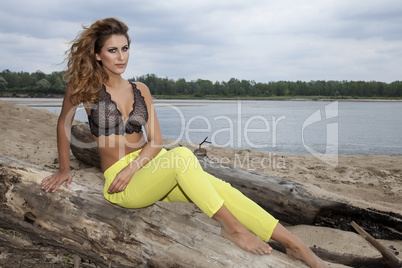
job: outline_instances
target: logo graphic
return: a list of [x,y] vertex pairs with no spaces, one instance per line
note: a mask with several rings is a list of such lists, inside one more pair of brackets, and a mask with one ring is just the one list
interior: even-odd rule
[[321,114],[321,110],[316,110],[313,114],[309,116],[303,124],[302,131],[302,139],[303,145],[310,154],[321,160],[321,161],[334,167],[338,165],[338,149],[339,145],[338,140],[338,123],[328,123],[326,126],[326,148],[325,153],[319,152],[308,146],[305,141],[305,137],[304,133],[306,128],[316,123],[333,118],[338,117],[338,101],[332,103],[325,106],[325,119],[322,118]]

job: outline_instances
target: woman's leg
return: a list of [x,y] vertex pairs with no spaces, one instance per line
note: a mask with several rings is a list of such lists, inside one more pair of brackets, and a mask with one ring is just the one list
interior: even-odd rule
[[205,213],[211,217],[222,207],[224,201],[217,193],[205,175],[206,174],[202,169],[200,164],[192,152],[188,149],[184,147],[179,147],[168,151],[164,150],[155,158],[137,172],[133,177],[125,190],[118,193],[110,194],[106,191],[116,175],[123,167],[116,168],[114,172],[105,171],[105,187],[104,194],[105,198],[111,202],[127,208],[139,208],[151,205],[169,195],[169,193],[177,191],[177,187],[180,187],[187,197],[193,202]]
[[291,233],[269,214],[255,203],[243,195],[229,184],[215,178],[211,178],[215,187],[218,192],[225,199],[225,205],[212,217],[222,225],[222,235],[235,243],[242,248],[255,254],[266,254],[271,252],[272,248],[261,239],[267,241],[271,238],[284,245],[288,255],[300,259],[304,261],[312,267],[322,268],[327,267],[323,261],[319,258],[298,238]]
[[212,218],[221,224],[221,232],[224,237],[230,240],[244,250],[252,253],[261,255],[266,254],[270,254],[272,250],[270,246],[259,237],[257,236],[248,229],[229,211],[225,205],[217,211]]
[[[230,212],[226,205],[224,205],[228,203],[225,199],[225,204],[221,206],[221,208],[211,217],[216,221],[221,224],[221,232],[222,236],[230,240],[236,244],[241,248],[247,251],[251,252],[255,254],[267,254],[271,253],[272,249],[269,245],[260,238],[253,233],[247,228],[245,226],[234,214]],[[180,188],[181,187],[177,186],[161,201],[170,202],[191,202],[191,201]],[[254,215],[251,217],[254,218]]]
[[[203,171],[198,161],[192,152],[186,148],[180,147],[166,152],[165,150],[135,174],[124,192],[110,194],[104,192],[106,199],[121,206],[131,208],[138,208],[148,206],[163,198],[170,201],[184,201],[191,200],[204,212],[222,225],[222,234],[242,248],[256,254],[270,253],[271,248],[261,239],[247,229],[248,228],[255,233],[261,233],[260,236],[267,241],[274,232],[281,243],[287,241],[283,235],[282,229],[277,229],[276,225],[277,221],[261,208],[228,184],[214,177]],[[105,172],[106,190],[113,180],[113,172],[109,174]],[[123,167],[114,170],[115,176]],[[223,204],[224,200],[227,204],[231,211]],[[294,250],[291,243],[288,248]],[[243,220],[244,224],[237,219]],[[293,256],[297,255],[295,250]]]
[[272,239],[273,239],[285,246],[286,250],[286,253],[290,256],[300,259],[304,261],[312,267],[315,268],[323,268],[327,267],[325,263],[312,252],[309,247],[305,245],[302,241],[291,233],[284,227],[279,223],[278,223],[274,230],[272,235]]
[[217,178],[207,173],[206,173],[210,181],[214,188],[225,202],[226,207],[244,226],[266,242],[268,242],[278,222],[279,221],[253,201],[228,183]]
[[[204,176],[206,176],[215,190],[224,201],[224,205],[211,217],[222,225],[222,235],[226,238],[232,241],[245,250],[257,254],[267,254],[271,253],[272,249],[266,242],[271,238],[277,241],[285,246],[288,255],[303,260],[312,267],[327,267],[322,260],[317,257],[301,240],[293,235],[286,229],[273,217],[258,205],[229,184],[209,174],[204,172]],[[163,201],[173,202],[177,201],[192,202],[179,186],[176,186],[166,197]]]
[[[193,164],[187,166],[189,170],[183,171],[186,176],[193,176],[198,178],[196,182],[202,182],[202,184],[211,184],[207,186],[209,187],[192,185],[195,182],[191,179],[179,180],[178,185],[162,200],[167,202],[184,201],[194,201],[195,196],[202,195],[202,192],[206,191],[210,193],[215,192],[224,200],[224,204],[212,215],[208,215],[222,225],[222,235],[234,242],[239,246],[247,251],[257,254],[263,254],[270,253],[271,249],[269,245],[264,242],[269,240],[278,221],[254,202],[245,196],[239,191],[231,186],[230,184],[219,179],[203,171],[198,161],[192,152],[186,149],[182,149],[176,153],[187,159],[192,159],[189,163],[196,163],[196,171],[192,170]],[[198,190],[193,193],[188,193],[186,189]],[[213,186],[212,190],[209,186]]]
[[[194,158],[191,160],[197,165],[196,171],[190,170],[193,168],[193,164],[187,166],[187,171],[180,171],[180,173],[185,172],[185,178],[179,179],[177,184],[161,201],[174,202],[193,202],[195,197],[204,196],[204,192],[215,195],[215,191],[223,201],[224,199],[224,206],[248,229],[265,241],[268,242],[278,221],[253,201],[244,195],[238,190],[234,188],[228,183],[221,180],[203,171],[198,161],[192,152],[186,149],[174,152],[180,155],[186,159]],[[189,193],[187,189],[196,190],[194,193]],[[186,176],[191,176],[191,178],[186,178]],[[197,204],[201,202],[194,202]],[[212,217],[213,214],[208,216]]]

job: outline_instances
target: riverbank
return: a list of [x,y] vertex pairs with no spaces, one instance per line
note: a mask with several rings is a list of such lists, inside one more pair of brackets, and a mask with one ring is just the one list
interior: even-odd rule
[[402,98],[371,98],[344,96],[339,97],[321,96],[269,96],[264,97],[250,96],[212,96],[207,95],[205,96],[196,97],[192,95],[153,95],[153,99],[163,99],[167,100],[171,99],[194,100],[256,100],[256,101],[260,100],[283,101],[402,101]]
[[[402,214],[402,157],[378,156],[339,156],[337,166],[328,165],[313,156],[289,155],[281,155],[266,153],[260,153],[248,150],[237,150],[225,148],[208,146],[201,146],[207,150],[207,155],[211,160],[224,164],[290,179],[304,184],[313,194],[333,198],[347,199],[352,205],[375,208],[379,208]],[[58,116],[51,112],[14,104],[0,100],[0,153],[34,164],[42,166],[52,173],[58,170],[58,164],[56,126]],[[379,256],[378,252],[374,249],[358,234],[326,228],[309,226],[289,226],[290,230],[299,236],[311,246],[321,247],[332,251],[341,253],[362,254],[369,257]],[[84,165],[79,162],[71,155],[71,166],[74,179],[90,184],[103,185],[103,174],[95,168]],[[379,240],[388,247],[393,246],[398,252],[402,252],[402,241],[391,241]],[[164,140],[165,147],[187,146],[192,150],[196,149],[185,143],[173,143],[169,140]],[[185,210],[189,208],[175,203],[172,207]],[[1,252],[8,251],[2,247]],[[402,259],[400,253],[397,257]]]
[[[368,98],[362,97],[342,96],[338,97],[322,96],[272,96],[268,97],[246,96],[217,96],[213,95],[199,96],[199,97],[192,95],[153,95],[153,99],[168,100],[256,100],[289,101],[337,101],[376,102],[374,101],[383,102],[402,102],[402,98]],[[28,94],[4,94],[0,95],[0,99],[5,101],[16,102],[21,99],[25,98],[34,100],[37,99],[59,99],[64,97],[64,95],[44,95],[32,96]]]

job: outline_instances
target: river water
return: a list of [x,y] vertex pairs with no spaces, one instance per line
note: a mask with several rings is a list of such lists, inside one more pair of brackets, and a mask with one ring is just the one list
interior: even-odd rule
[[[326,155],[388,155],[393,156],[402,155],[402,102],[338,102],[316,101],[247,101],[225,100],[155,100],[155,106],[162,132],[164,138],[198,144],[206,138],[213,145],[241,149],[248,149],[263,152],[270,152],[280,154],[294,154],[303,155],[307,154]],[[46,109],[58,114],[61,109],[61,99],[13,99],[14,103],[27,105],[32,107]],[[79,108],[76,115],[76,119],[86,122],[87,118],[84,108]]]

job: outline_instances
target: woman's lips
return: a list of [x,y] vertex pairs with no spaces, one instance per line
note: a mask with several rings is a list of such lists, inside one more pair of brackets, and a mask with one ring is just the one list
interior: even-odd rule
[[124,68],[125,66],[125,64],[117,64],[115,65],[119,68]]

